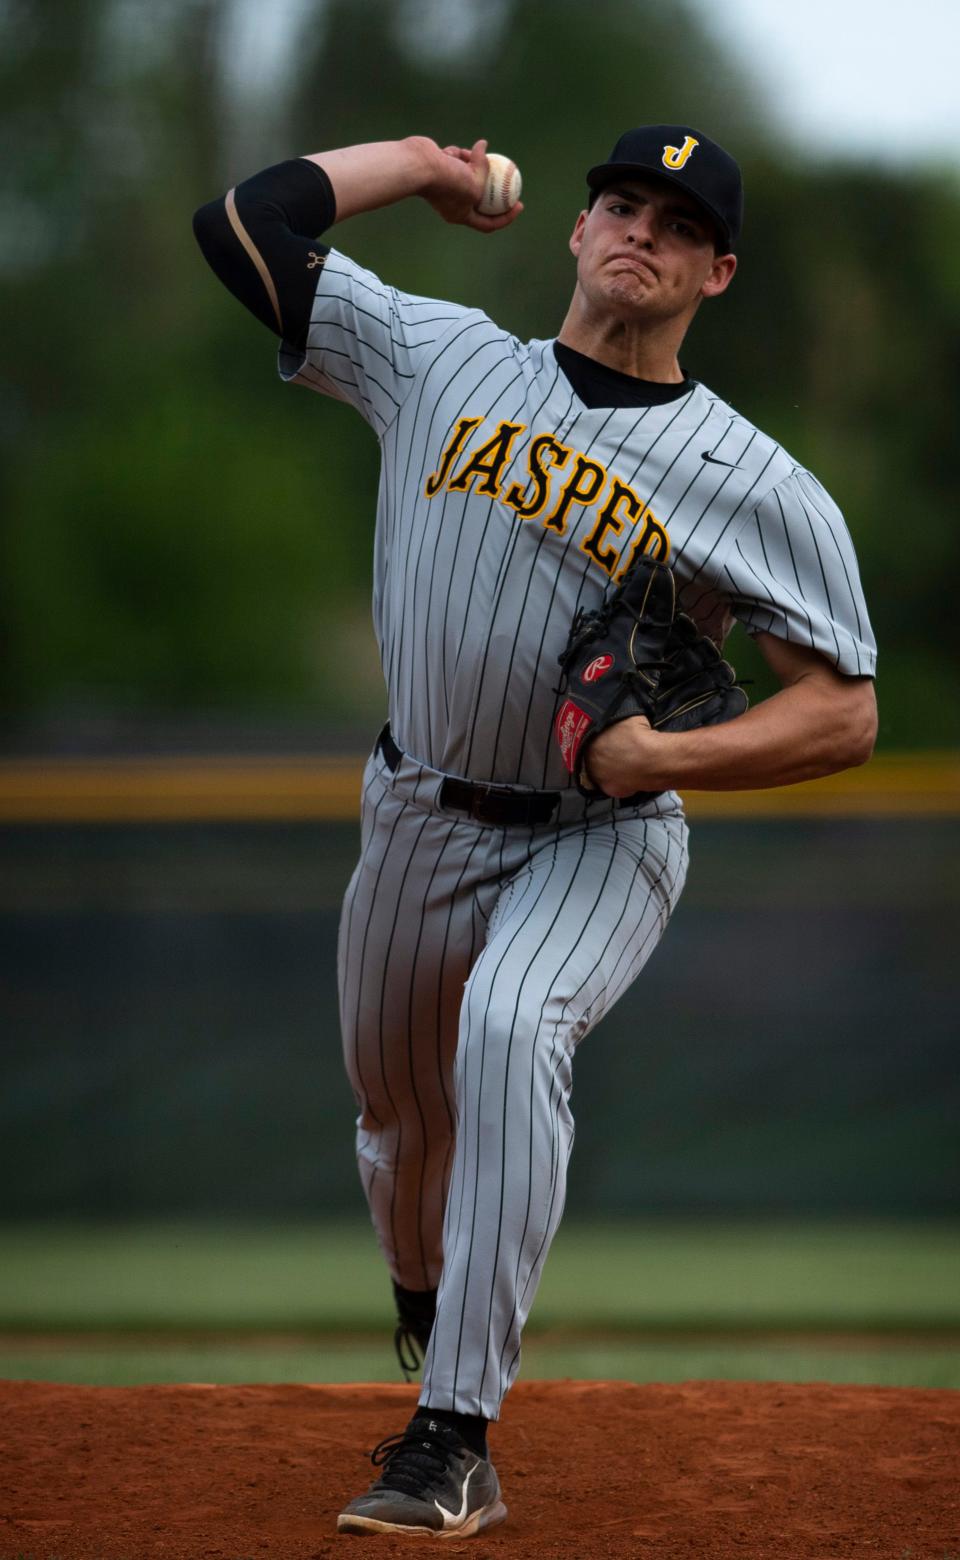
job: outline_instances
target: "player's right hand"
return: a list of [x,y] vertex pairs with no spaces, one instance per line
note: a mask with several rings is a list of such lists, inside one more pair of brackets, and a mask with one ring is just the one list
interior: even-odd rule
[[469,148],[452,145],[441,148],[434,142],[417,137],[428,163],[428,181],[420,193],[445,221],[470,227],[481,232],[496,232],[512,224],[524,209],[520,200],[509,211],[498,216],[487,216],[476,210],[476,203],[481,198],[487,178],[487,139],[480,138]]

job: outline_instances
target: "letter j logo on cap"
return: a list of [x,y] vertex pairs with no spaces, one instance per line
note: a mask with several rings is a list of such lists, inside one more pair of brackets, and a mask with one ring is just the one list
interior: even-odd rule
[[682,148],[671,145],[664,145],[662,161],[665,166],[674,170],[682,168],[690,157],[693,151],[699,143],[696,138],[688,134],[685,138]]

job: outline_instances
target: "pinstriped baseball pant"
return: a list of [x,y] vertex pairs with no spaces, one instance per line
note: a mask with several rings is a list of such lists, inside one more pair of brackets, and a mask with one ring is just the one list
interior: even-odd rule
[[562,1209],[574,1126],[569,1103],[574,1048],[636,977],[659,940],[684,882],[687,827],[674,797],[632,811],[565,795],[559,821],[534,828],[488,828],[438,805],[441,775],[404,756],[394,774],[376,753],[365,768],[361,857],[344,898],[338,959],[344,1056],[358,1106],[357,1145],[360,1174],[378,1239],[393,1278],[409,1290],[439,1287],[436,1322],[424,1363],[421,1403],[494,1419],[519,1367],[521,1334]]

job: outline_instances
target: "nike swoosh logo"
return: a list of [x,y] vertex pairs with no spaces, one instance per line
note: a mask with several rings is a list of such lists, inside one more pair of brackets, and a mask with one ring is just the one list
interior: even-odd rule
[[444,1530],[458,1527],[465,1521],[467,1510],[468,1488],[471,1479],[479,1464],[475,1463],[473,1467],[467,1475],[464,1481],[461,1507],[459,1513],[451,1513],[436,1500],[434,1502],[435,1507],[441,1514]]
[[727,467],[731,469],[738,463],[724,460],[715,456],[710,451],[703,451],[701,458],[703,461],[716,464]]

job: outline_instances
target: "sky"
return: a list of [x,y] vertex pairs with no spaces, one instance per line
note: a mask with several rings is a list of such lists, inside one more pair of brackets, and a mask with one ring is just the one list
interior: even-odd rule
[[694,0],[709,31],[730,46],[753,73],[775,118],[783,124],[792,140],[806,145],[816,155],[865,154],[895,162],[927,160],[960,166],[960,92],[957,63],[960,58],[960,0],[770,0]]

